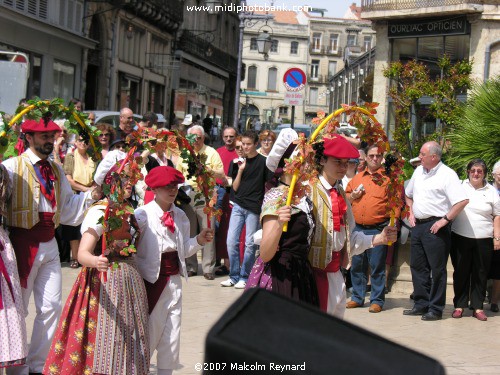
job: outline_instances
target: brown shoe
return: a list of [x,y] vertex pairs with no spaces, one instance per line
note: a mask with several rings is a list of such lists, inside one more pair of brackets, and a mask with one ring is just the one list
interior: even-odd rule
[[362,304],[360,304],[356,302],[351,300],[352,301],[347,302],[346,307],[348,309],[360,307],[362,307]]
[[211,273],[204,273],[204,278],[208,280],[214,280],[214,275]]
[[369,307],[369,312],[372,313],[378,313],[382,311],[382,307],[380,305],[376,304],[371,304],[370,309]]
[[187,273],[188,277],[192,277],[197,275],[197,273],[193,271],[188,271]]

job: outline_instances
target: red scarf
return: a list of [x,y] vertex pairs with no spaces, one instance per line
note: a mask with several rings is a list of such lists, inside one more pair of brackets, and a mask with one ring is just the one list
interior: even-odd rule
[[175,229],[175,226],[173,217],[170,211],[166,211],[168,212],[164,212],[163,216],[160,218],[163,226],[164,226],[172,233],[174,233]]
[[341,227],[345,225],[343,221],[343,217],[347,211],[347,205],[342,195],[338,192],[336,188],[330,189],[330,194],[332,210],[333,225],[334,231],[339,232]]

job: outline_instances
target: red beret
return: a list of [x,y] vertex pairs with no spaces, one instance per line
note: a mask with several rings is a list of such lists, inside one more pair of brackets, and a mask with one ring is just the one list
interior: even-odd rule
[[51,132],[55,131],[60,133],[62,130],[56,123],[50,120],[46,123],[42,118],[38,121],[34,120],[27,120],[22,123],[21,129],[23,133],[36,132]]
[[184,183],[185,179],[181,172],[172,167],[168,166],[159,166],[152,169],[147,175],[145,179],[145,182],[149,188],[153,189],[173,184],[177,184]]
[[328,156],[340,159],[346,159],[359,158],[359,151],[350,143],[343,137],[335,134],[332,138],[324,138],[324,156]]

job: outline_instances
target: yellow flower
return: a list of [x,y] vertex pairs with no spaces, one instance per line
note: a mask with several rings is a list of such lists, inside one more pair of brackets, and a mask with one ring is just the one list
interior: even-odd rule
[[93,371],[92,373],[92,368],[91,368],[88,366],[86,366],[83,372],[83,375],[92,375]]
[[54,346],[54,350],[56,354],[58,354],[62,353],[63,349],[63,344],[60,340],[56,342]]
[[93,295],[90,299],[89,303],[90,309],[90,310],[94,310],[98,304],[98,301],[96,297],[94,296]]
[[74,352],[70,354],[69,358],[73,366],[77,365],[80,361],[80,354],[78,352]]
[[49,374],[52,375],[59,374],[60,372],[60,371],[59,367],[55,364],[51,364],[49,367]]
[[87,323],[87,329],[90,331],[88,332],[92,332],[96,329],[97,323],[94,319],[89,319],[89,321]]
[[85,353],[86,352],[89,356],[94,350],[94,345],[90,343],[84,346]]
[[80,342],[82,341],[84,334],[83,330],[77,330],[74,332],[74,336],[77,341]]
[[87,308],[82,308],[79,313],[81,319],[84,319],[86,317],[87,313]]

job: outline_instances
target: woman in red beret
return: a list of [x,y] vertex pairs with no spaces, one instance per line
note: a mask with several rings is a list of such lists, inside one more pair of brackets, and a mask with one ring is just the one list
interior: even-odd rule
[[174,204],[178,193],[178,185],[184,182],[184,175],[173,167],[165,166],[159,166],[151,170],[146,177],[145,181],[147,185],[155,194],[155,199],[147,204],[135,210],[135,216],[137,220],[140,232],[137,248],[137,263],[139,272],[144,279],[148,298],[149,310],[149,320],[150,354],[157,350],[157,366],[159,375],[170,375],[179,362],[180,331],[182,299],[182,283],[180,274],[187,276],[185,259],[194,254],[204,245],[213,240],[214,232],[210,229],[204,229],[196,236],[190,239],[190,223],[185,213]]
[[[133,215],[128,214],[134,209],[126,202],[139,175],[138,165],[128,162],[121,172],[119,167],[127,155],[117,150],[108,152],[97,168],[94,178],[98,185],[102,185],[107,198],[92,206],[88,211],[82,224],[82,238],[78,251],[78,261],[84,266],[78,276],[66,302],[44,369],[43,374],[126,374],[145,375],[149,373],[150,361],[148,323],[149,318],[146,292],[143,280],[137,269],[134,253],[138,227]],[[106,226],[117,228],[106,232],[106,247],[103,255],[102,250],[105,212],[108,206],[111,213],[106,222]]]

